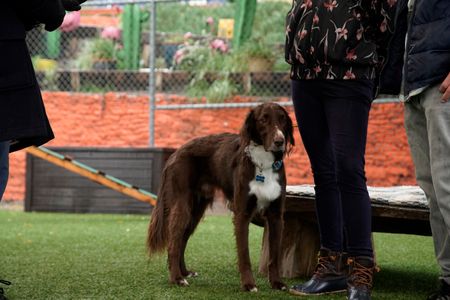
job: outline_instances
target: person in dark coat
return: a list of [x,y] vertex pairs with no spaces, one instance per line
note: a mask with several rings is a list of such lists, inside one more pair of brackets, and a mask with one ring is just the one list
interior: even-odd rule
[[398,24],[395,34],[395,42],[390,49],[389,54],[390,59],[384,68],[380,92],[387,94],[400,94],[400,98],[405,104],[405,126],[412,157],[414,162],[417,182],[426,195],[429,203],[430,213],[430,225],[432,232],[436,258],[440,269],[440,288],[427,299],[432,300],[443,300],[450,299],[450,139],[450,0],[398,0],[399,13]]
[[365,168],[365,152],[369,112],[378,84],[378,78],[384,64],[387,51],[394,32],[397,0],[294,0],[286,19],[285,59],[291,65],[292,97],[296,117],[302,140],[310,160],[315,185],[316,205],[320,236],[320,250],[314,275],[306,282],[292,287],[289,292],[296,295],[314,295],[347,291],[347,297],[351,300],[370,299],[375,266],[371,235],[371,204],[366,185]]
[[32,145],[39,146],[51,140],[54,136],[46,114],[41,94],[32,65],[31,60],[25,40],[26,32],[43,23],[46,30],[51,31],[55,30],[62,24],[66,11],[80,10],[80,6],[85,0],[13,0],[4,2],[0,11],[0,137],[0,184],[0,201],[6,184],[7,174],[7,160],[4,153],[13,152]]
[[[27,31],[41,24],[49,31],[55,30],[62,24],[66,11],[80,10],[80,4],[86,0],[4,0],[0,12],[0,201],[5,189],[8,177],[8,153],[19,150],[32,145],[39,146],[54,138],[53,133],[46,114],[40,90],[38,85],[25,39]],[[0,289],[0,299],[6,299],[1,288]]]

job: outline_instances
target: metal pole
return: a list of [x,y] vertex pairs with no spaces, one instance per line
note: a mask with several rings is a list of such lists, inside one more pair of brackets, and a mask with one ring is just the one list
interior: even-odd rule
[[150,10],[150,18],[149,22],[150,26],[149,39],[149,92],[149,101],[150,99],[149,108],[149,146],[154,148],[154,138],[155,116],[155,112],[156,108],[155,101],[156,103],[155,94],[155,67],[156,45],[155,39],[156,25],[156,1],[152,0]]

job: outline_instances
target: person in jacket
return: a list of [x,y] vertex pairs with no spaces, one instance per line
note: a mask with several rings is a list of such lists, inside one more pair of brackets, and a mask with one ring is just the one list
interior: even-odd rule
[[381,93],[401,94],[401,100],[405,102],[405,126],[411,153],[415,167],[417,183],[424,191],[429,203],[430,215],[430,223],[434,244],[436,258],[440,269],[440,289],[429,297],[430,300],[443,299],[450,299],[450,144],[450,0],[402,0],[398,3],[400,12],[395,37],[396,43],[392,45],[389,55],[390,59],[383,72],[381,88]]
[[303,143],[310,160],[315,185],[316,205],[320,236],[320,248],[317,265],[313,276],[309,281],[292,287],[289,292],[296,295],[314,295],[347,291],[348,299],[369,299],[373,282],[374,263],[371,236],[371,205],[366,185],[365,168],[365,151],[369,111],[378,86],[378,78],[384,64],[388,46],[393,34],[396,15],[396,0],[294,0],[286,19],[285,59],[291,66],[292,96],[296,117]]
[[[46,114],[40,91],[33,68],[25,40],[26,32],[40,24],[44,24],[46,30],[51,31],[55,30],[62,24],[66,11],[80,10],[80,5],[84,0],[5,0],[0,11],[0,201],[6,187],[8,176],[8,153],[33,145],[38,146],[50,141],[54,136]],[[7,299],[3,294],[3,289],[0,289],[0,299]],[[1,283],[9,283],[2,280]]]

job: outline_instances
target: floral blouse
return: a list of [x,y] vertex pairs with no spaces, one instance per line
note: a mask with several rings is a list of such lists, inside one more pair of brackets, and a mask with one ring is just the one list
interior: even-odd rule
[[292,80],[309,79],[374,79],[382,67],[386,57],[387,47],[394,30],[396,6],[397,0],[294,0],[292,7],[286,16],[286,28],[285,59],[291,66],[291,76]]

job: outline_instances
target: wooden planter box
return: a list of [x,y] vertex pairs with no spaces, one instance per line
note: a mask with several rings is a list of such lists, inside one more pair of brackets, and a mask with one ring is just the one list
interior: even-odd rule
[[[147,71],[100,70],[79,71],[73,70],[58,70],[53,78],[54,82],[49,84],[46,80],[44,72],[36,72],[37,77],[42,89],[54,89],[53,84],[58,91],[86,92],[90,92],[89,88],[95,88],[94,91],[102,90],[107,91],[122,91],[147,92],[149,87],[149,76]],[[290,80],[288,72],[247,72],[245,73],[236,73],[230,74],[231,81],[239,88],[243,89],[244,94],[249,95],[264,96],[268,94],[271,96],[290,96]],[[183,94],[192,79],[193,75],[186,71],[160,70],[156,72],[156,92]],[[217,77],[215,73],[208,73],[205,77],[212,82]]]
[[[149,213],[151,209],[150,205],[110,189],[60,167],[27,153],[25,211],[67,212],[86,213]],[[58,148],[49,148],[55,151],[135,186],[156,194],[159,186],[161,173],[166,161],[175,149],[165,148]]]

